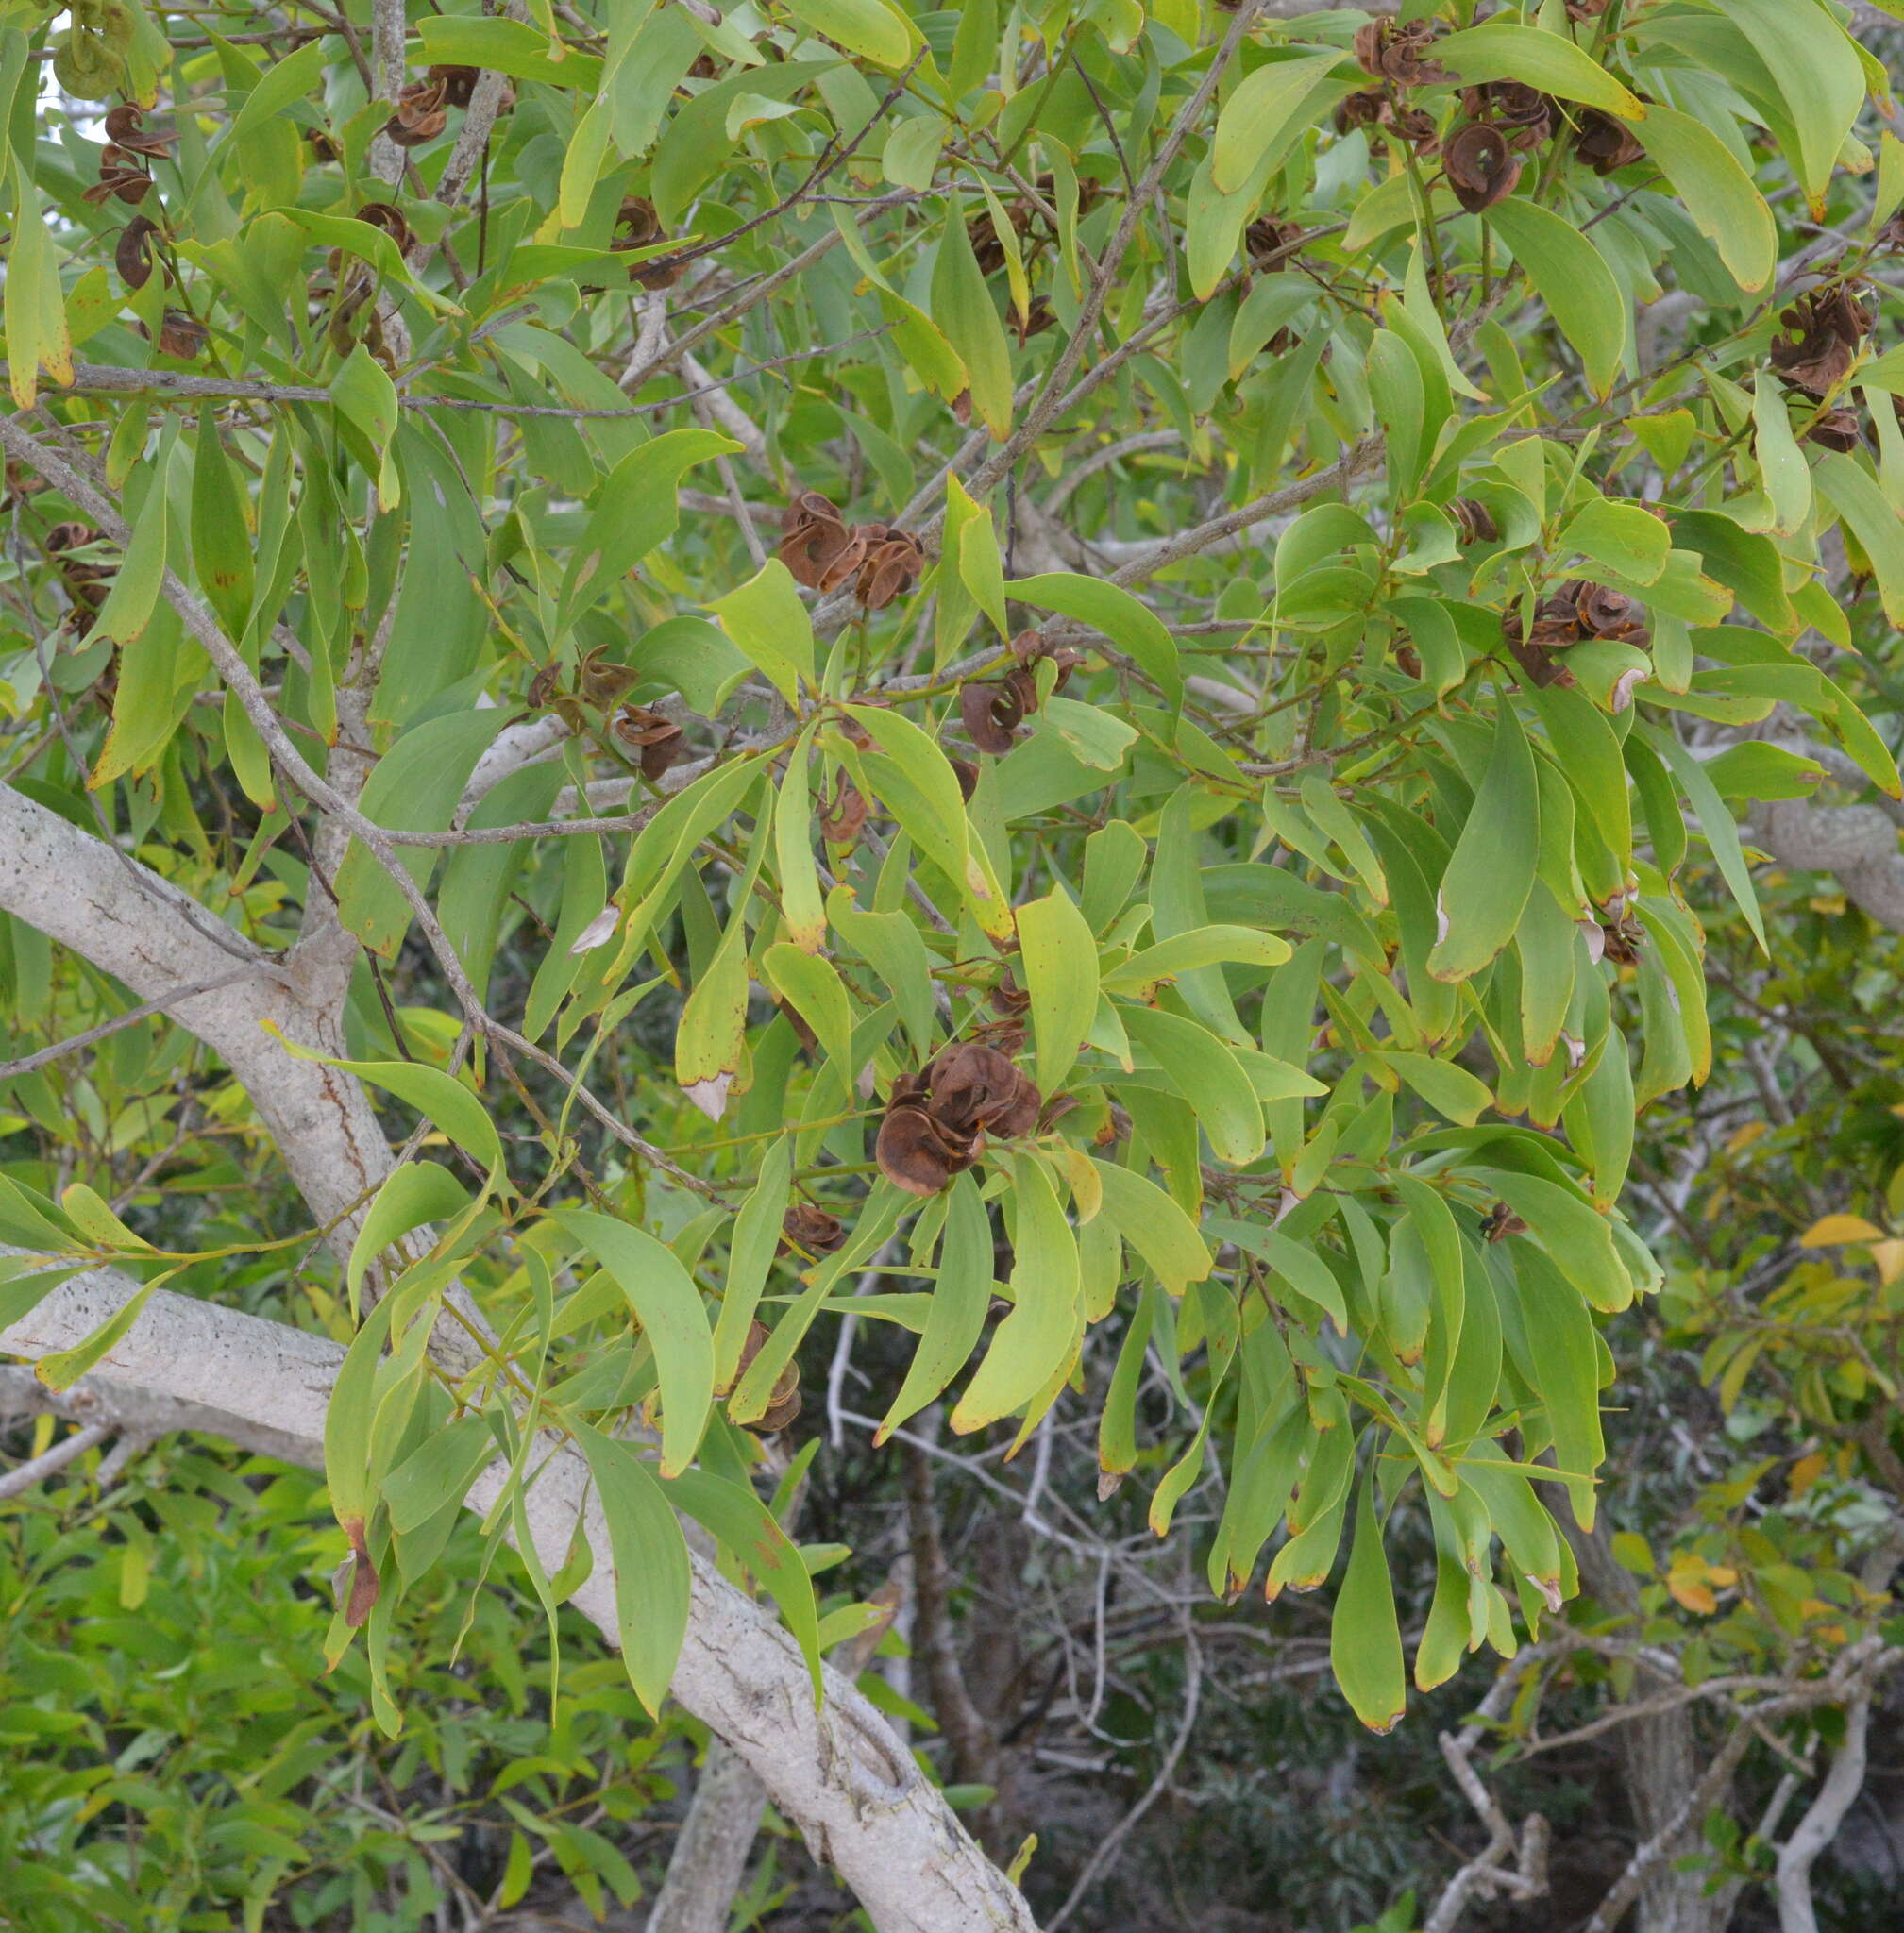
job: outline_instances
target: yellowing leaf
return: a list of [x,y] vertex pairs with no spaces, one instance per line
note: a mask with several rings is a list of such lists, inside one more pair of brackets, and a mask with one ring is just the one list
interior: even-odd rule
[[1800,1247],[1811,1249],[1880,1240],[1885,1232],[1862,1218],[1847,1214],[1835,1214],[1824,1218],[1810,1228],[1800,1239]]

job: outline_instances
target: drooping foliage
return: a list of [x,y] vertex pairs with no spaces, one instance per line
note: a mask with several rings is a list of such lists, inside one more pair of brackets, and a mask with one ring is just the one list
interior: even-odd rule
[[[370,1203],[345,1276],[309,1294],[351,1352],[331,1411],[329,1491],[356,1553],[329,1645],[366,1630],[382,1721],[395,1608],[441,1554],[463,1489],[499,1449],[526,1472],[531,1420],[581,1447],[608,1510],[634,1689],[658,1705],[688,1607],[683,1509],[756,1572],[811,1653],[847,1634],[749,1482],[762,1437],[793,1425],[806,1345],[851,1311],[918,1336],[882,1432],[945,1400],[952,1431],[1028,1437],[1070,1390],[1100,1390],[1103,1485],[1145,1482],[1157,1530],[1212,1460],[1226,1482],[1205,1568],[1216,1595],[1335,1585],[1335,1675],[1359,1717],[1383,1730],[1484,1643],[1506,1655],[1578,1588],[1559,1513],[1591,1525],[1609,1356],[1594,1325],[1660,1282],[1620,1205],[1641,1110],[1710,1071],[1700,917],[1680,879],[1699,852],[1759,931],[1739,802],[1804,793],[1818,766],[1769,742],[1692,743],[1691,721],[1748,728],[1791,706],[1896,797],[1890,753],[1806,640],[1853,641],[1828,557],[1904,623],[1904,354],[1882,344],[1904,145],[1860,130],[1878,70],[1825,0],[1579,0],[1275,19],[1172,0],[914,9],[896,0],[795,0],[709,18],[686,4],[355,8],[356,25],[82,3],[61,24],[18,0],[0,13],[12,233],[6,262],[10,572],[0,656],[16,786],[117,838],[250,936],[284,946],[330,913],[362,942],[345,1066],[426,1132]],[[220,1253],[284,1235],[243,1202],[248,1107],[174,1023],[151,1021],[8,1082],[2,1235],[216,1288]],[[7,966],[18,1053],[131,1004],[12,919]],[[1405,1657],[1382,1529],[1409,1488],[1432,1515],[1441,1580],[1411,1661]],[[450,1378],[424,1347],[459,1279],[495,1326],[479,1370]],[[313,777],[396,835],[402,862],[323,836]],[[1143,1365],[1160,1362],[1193,1420],[1160,1456],[1137,1417]]]

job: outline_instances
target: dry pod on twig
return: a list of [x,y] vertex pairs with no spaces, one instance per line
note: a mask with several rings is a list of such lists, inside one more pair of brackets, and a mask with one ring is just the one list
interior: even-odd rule
[[822,838],[830,845],[851,847],[855,843],[868,816],[868,802],[860,790],[841,774],[835,795],[820,815],[818,824]]
[[877,1138],[876,1156],[881,1171],[900,1188],[920,1197],[937,1193],[976,1160],[987,1134],[1007,1139],[1029,1133],[1036,1126],[1042,1100],[1035,1084],[1003,1053],[987,1045],[969,1041],[949,1046],[922,1069],[895,1083]]
[[355,218],[380,229],[391,237],[400,253],[408,253],[413,243],[413,234],[406,216],[396,205],[388,201],[376,200],[363,203],[355,211]]
[[685,749],[682,727],[657,711],[632,705],[622,707],[612,723],[613,735],[622,744],[638,749],[640,768],[645,779],[654,783],[683,755]]
[[1536,88],[1522,82],[1508,80],[1491,82],[1463,90],[1460,97],[1463,109],[1472,119],[1490,122],[1502,129],[1514,150],[1525,152],[1552,135],[1559,116],[1555,101]]
[[838,1217],[814,1203],[800,1202],[788,1209],[784,1218],[782,1237],[776,1252],[782,1254],[797,1252],[812,1257],[834,1252],[843,1246],[847,1238],[846,1227]]
[[1485,505],[1471,497],[1457,497],[1448,505],[1448,512],[1457,532],[1457,539],[1463,546],[1499,541],[1500,533],[1496,520]]
[[97,541],[99,533],[88,524],[71,520],[53,525],[43,539],[45,551],[54,558],[60,579],[75,604],[90,611],[104,603],[113,573],[111,566],[71,554]]
[[148,239],[158,231],[158,225],[143,213],[132,216],[121,232],[114,250],[115,265],[122,280],[129,289],[141,289],[149,280],[153,265]]
[[1451,79],[1447,72],[1432,59],[1432,45],[1448,32],[1443,25],[1424,21],[1402,24],[1390,15],[1369,21],[1355,35],[1355,57],[1367,74],[1398,89],[1441,84]]
[[1581,579],[1564,584],[1561,595],[1572,599],[1581,632],[1591,636],[1643,647],[1650,643],[1650,633],[1642,606],[1630,596]]
[[447,126],[445,106],[447,88],[442,79],[424,79],[406,83],[398,92],[396,113],[384,124],[381,133],[401,148],[418,147],[440,136]]
[[1805,432],[1802,440],[1834,451],[1849,453],[1858,448],[1862,437],[1862,420],[1855,409],[1838,406],[1823,412]]
[[1505,132],[1489,123],[1470,122],[1445,143],[1442,149],[1445,176],[1458,202],[1469,213],[1479,213],[1505,199],[1518,182],[1524,167],[1523,158],[1514,152]]
[[802,492],[783,513],[783,537],[778,555],[798,584],[823,594],[836,589],[855,576],[864,562],[868,545],[859,530],[850,529],[832,502],[816,491]]
[[972,681],[962,684],[959,694],[960,716],[968,734],[979,750],[1000,756],[1011,749],[1017,727],[1023,719],[1025,709],[1021,696],[1009,681]]
[[1807,295],[1778,316],[1789,339],[1774,342],[1769,355],[1774,369],[1788,384],[1820,399],[1845,379],[1856,361],[1859,345],[1871,328],[1871,317],[1863,303],[1847,290],[1839,286]]
[[[609,247],[614,251],[625,251],[650,247],[667,239],[652,203],[644,197],[629,196],[621,202]],[[664,256],[633,266],[630,272],[632,281],[650,291],[667,289],[679,280],[683,265]]]
[[[766,1410],[752,1426],[764,1434],[772,1434],[784,1429],[799,1416],[801,1406],[798,1362],[790,1362],[775,1381]],[[756,1319],[750,1323],[744,1340],[738,1366],[738,1374],[744,1374],[767,1341],[770,1332]]]
[[195,360],[204,348],[208,336],[206,325],[196,317],[182,310],[167,309],[162,314],[158,345],[161,353],[183,360]]
[[867,552],[856,581],[856,596],[869,611],[883,609],[912,589],[922,573],[926,556],[918,537],[886,523],[870,523],[855,527],[854,535],[866,539]]
[[1575,153],[1602,177],[1644,159],[1646,151],[1626,122],[1591,109],[1582,111],[1575,140]]

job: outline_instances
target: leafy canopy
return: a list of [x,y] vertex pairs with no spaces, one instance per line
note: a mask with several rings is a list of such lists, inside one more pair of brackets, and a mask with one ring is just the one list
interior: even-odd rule
[[[1818,767],[1766,743],[1694,757],[1688,721],[1746,727],[1794,706],[1894,797],[1897,772],[1848,692],[1797,647],[1851,633],[1819,570],[1828,539],[1904,622],[1904,362],[1876,345],[1866,267],[1897,243],[1904,145],[1856,131],[1876,70],[1822,0],[1584,0],[1280,19],[1169,0],[915,8],[899,0],[794,0],[707,20],[681,4],[353,8],[353,31],[85,0],[60,25],[13,0],[0,40],[12,213],[4,317],[16,431],[1,692],[16,723],[11,782],[120,842],[268,945],[331,916],[362,942],[344,1062],[423,1135],[368,1204],[347,1269],[299,1293],[351,1351],[330,1414],[329,1489],[357,1555],[329,1645],[363,1625],[381,1722],[393,1607],[439,1557],[464,1488],[499,1450],[524,1484],[529,1420],[581,1446],[607,1505],[633,1688],[656,1706],[688,1610],[684,1509],[757,1573],[811,1655],[847,1633],[750,1485],[763,1436],[793,1424],[805,1346],[851,1310],[918,1338],[880,1433],[946,1398],[952,1430],[1023,1440],[1058,1403],[1093,1404],[1106,1490],[1141,1471],[1159,1532],[1209,1462],[1225,1479],[1205,1568],[1216,1594],[1337,1585],[1334,1667],[1357,1715],[1386,1729],[1407,1699],[1382,1529],[1405,1492],[1426,1500],[1441,1572],[1411,1676],[1428,1689],[1484,1642],[1506,1655],[1578,1585],[1555,1512],[1592,1523],[1609,1355],[1595,1327],[1660,1279],[1619,1205],[1641,1109],[1710,1071],[1701,922],[1681,883],[1705,850],[1752,929],[1761,923],[1734,804],[1803,792]],[[3,1233],[216,1287],[219,1253],[272,1240],[269,1190],[234,1145],[249,1108],[177,1025],[151,1019],[7,1084]],[[21,1050],[131,1004],[10,919],[7,988]],[[458,1278],[495,1325],[481,1367],[451,1376],[423,1346]],[[328,840],[306,765],[397,843]],[[1137,1404],[1149,1360],[1191,1420],[1158,1445]],[[1669,288],[1695,318],[1682,348],[1647,313]]]

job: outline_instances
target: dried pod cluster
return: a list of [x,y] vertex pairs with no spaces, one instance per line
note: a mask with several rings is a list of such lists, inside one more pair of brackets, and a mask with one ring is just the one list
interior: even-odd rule
[[922,573],[926,556],[918,538],[887,523],[876,521],[848,526],[834,505],[818,492],[802,492],[783,513],[783,538],[778,556],[799,584],[825,594],[853,582],[856,597],[870,611],[883,609],[911,590]]
[[877,1137],[876,1157],[881,1172],[898,1187],[921,1198],[935,1194],[978,1160],[987,1135],[1009,1139],[1031,1132],[1036,1125],[1042,1102],[1038,1088],[1006,1055],[991,1046],[967,1040],[949,1047],[915,1074],[901,1077],[894,1085]]
[[[621,201],[609,246],[613,251],[631,251],[653,246],[668,238],[651,202],[645,197],[630,196]],[[652,291],[669,288],[679,280],[683,265],[664,256],[632,266],[630,278],[641,288]]]
[[[787,1428],[801,1411],[798,1362],[790,1362],[775,1381],[767,1407],[753,1427],[765,1434],[772,1434]],[[768,1338],[770,1332],[757,1320],[750,1324],[744,1341],[738,1366],[739,1372],[744,1374]]]
[[1434,43],[1447,35],[1446,25],[1421,20],[1404,24],[1390,15],[1370,20],[1356,31],[1354,45],[1356,58],[1365,73],[1397,91],[1444,83],[1452,77],[1432,57]]
[[1039,630],[1020,632],[1011,647],[1020,662],[997,681],[969,681],[960,687],[959,705],[962,723],[976,748],[999,756],[1011,749],[1018,727],[1040,703],[1036,664],[1042,658],[1051,658],[1057,668],[1054,690],[1062,690],[1073,668],[1083,660],[1080,652],[1052,649]]
[[[1779,314],[1782,334],[1770,348],[1771,368],[1788,388],[1815,402],[1821,402],[1849,377],[1862,345],[1874,324],[1867,301],[1843,284],[1810,293]],[[1855,407],[1840,406],[1823,412],[1807,431],[1806,440],[1845,452],[1857,446],[1862,422]]]
[[171,137],[143,130],[142,110],[134,104],[120,103],[105,116],[106,143],[100,157],[100,180],[83,192],[83,200],[96,207],[114,197],[130,205],[142,202],[154,186],[146,161],[166,159]]
[[643,777],[650,782],[655,782],[686,753],[682,727],[659,712],[640,706],[624,705],[615,715],[610,728],[616,742],[636,751]]
[[[424,78],[407,83],[398,92],[396,113],[383,126],[382,133],[397,145],[406,149],[425,144],[445,132],[448,108],[467,109],[479,78],[479,70],[469,66],[440,64],[430,66]],[[508,111],[514,102],[514,87],[505,81],[497,111]]]
[[1573,580],[1537,605],[1531,629],[1525,630],[1520,610],[1511,608],[1502,615],[1503,635],[1508,649],[1531,681],[1540,686],[1573,683],[1573,676],[1554,655],[1593,638],[1646,649],[1651,640],[1643,607],[1626,594],[1583,580]]

